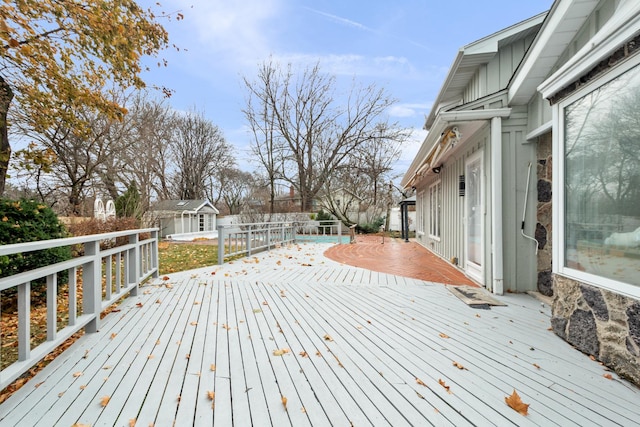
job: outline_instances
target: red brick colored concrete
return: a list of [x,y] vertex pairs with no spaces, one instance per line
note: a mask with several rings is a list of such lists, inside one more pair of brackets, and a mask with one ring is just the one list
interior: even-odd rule
[[357,235],[355,243],[350,244],[334,245],[323,254],[332,260],[349,265],[386,273],[428,281],[453,285],[462,285],[479,286],[465,275],[461,270],[437,256],[427,249],[413,241],[407,242],[401,239],[384,237],[377,235]]

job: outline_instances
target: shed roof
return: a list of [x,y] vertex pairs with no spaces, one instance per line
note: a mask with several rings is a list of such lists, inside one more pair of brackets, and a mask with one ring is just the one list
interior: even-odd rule
[[207,200],[203,199],[198,199],[196,200],[165,200],[157,202],[154,207],[154,211],[174,211],[178,212],[189,211],[198,211],[207,206],[213,209],[216,214],[220,212],[214,207],[212,203]]

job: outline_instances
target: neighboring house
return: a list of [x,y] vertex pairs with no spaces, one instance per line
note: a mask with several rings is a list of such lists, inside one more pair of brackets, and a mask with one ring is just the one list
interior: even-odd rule
[[367,203],[359,196],[355,192],[345,188],[339,188],[328,194],[324,194],[320,199],[321,208],[329,212],[338,212],[352,224],[358,224],[367,222],[366,213],[369,204]]
[[213,237],[213,234],[217,233],[216,226],[216,217],[219,213],[212,203],[206,200],[166,200],[157,202],[150,213],[154,218],[160,229],[160,236],[179,240],[184,239],[190,239],[198,237]]
[[403,188],[415,187],[417,198],[417,241],[445,259],[458,258],[461,270],[494,293],[535,291],[554,296],[552,330],[581,350],[593,356],[640,385],[640,171],[640,2],[632,0],[556,0],[548,14],[536,16],[460,49],[424,127],[430,132],[402,181]]

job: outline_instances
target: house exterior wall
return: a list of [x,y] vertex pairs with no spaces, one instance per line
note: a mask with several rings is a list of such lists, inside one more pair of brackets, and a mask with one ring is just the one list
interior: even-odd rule
[[[525,139],[527,127],[527,108],[522,106],[512,108],[511,116],[503,121],[502,128],[502,178],[503,210],[502,214],[503,222],[503,282],[505,292],[520,292],[533,291],[537,289],[537,271],[535,249],[536,243],[522,235],[522,226],[523,212],[526,206],[524,233],[529,236],[534,236],[536,225],[536,184],[535,180],[536,168],[536,149],[535,144],[526,143]],[[527,173],[531,164],[531,174]],[[525,195],[528,199],[525,204]]]
[[[640,385],[640,293],[637,289],[638,283],[627,283],[623,280],[607,278],[601,270],[587,270],[579,263],[570,262],[566,253],[569,244],[567,234],[569,219],[566,212],[568,203],[565,198],[566,159],[564,114],[570,103],[604,86],[612,78],[621,75],[626,68],[635,69],[640,66],[640,36],[636,25],[635,30],[625,30],[629,37],[622,45],[610,46],[611,55],[590,68],[579,65],[570,71],[579,73],[579,78],[573,81],[563,82],[563,89],[548,96],[554,109],[552,140],[554,157],[553,162],[549,151],[550,136],[539,137],[538,148],[539,169],[538,174],[538,221],[540,238],[544,235],[547,242],[553,241],[553,259],[552,290],[548,289],[549,254],[545,250],[538,255],[539,284],[540,290],[554,295],[552,310],[552,327],[555,333],[582,351],[593,356],[619,374]],[[588,45],[591,39],[616,13],[621,2],[613,0],[603,0],[589,17],[557,64],[557,70],[575,55],[581,47]],[[610,249],[606,246],[593,241],[599,238],[585,237],[583,245],[590,244],[592,256],[599,257],[606,263],[608,259],[640,264],[636,255],[637,249]],[[551,215],[551,207],[546,196],[547,182],[553,182],[553,231],[548,219]],[[634,217],[622,217],[622,223],[636,221],[635,228],[639,219],[637,212]],[[636,150],[640,150],[640,141],[635,139]],[[626,19],[632,19],[633,15],[624,15]],[[552,168],[555,178],[551,180]]]
[[508,84],[515,70],[524,56],[526,50],[532,43],[534,35],[522,39],[501,47],[497,54],[488,64],[481,66],[467,86],[464,92],[463,99],[464,104],[468,103],[504,89]]

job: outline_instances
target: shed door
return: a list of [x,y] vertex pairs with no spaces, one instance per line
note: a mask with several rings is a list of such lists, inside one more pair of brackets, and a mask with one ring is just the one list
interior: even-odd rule
[[482,151],[470,156],[465,167],[465,173],[466,189],[465,200],[466,234],[465,238],[466,248],[466,260],[465,267],[467,275],[483,285],[484,233],[484,207],[483,203],[484,195],[484,184],[482,162]]

